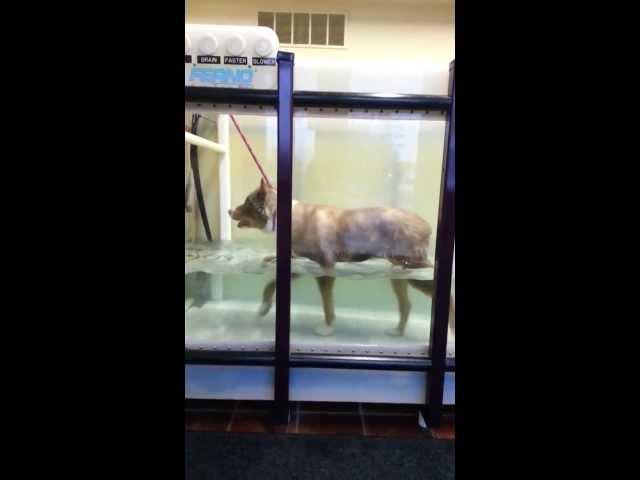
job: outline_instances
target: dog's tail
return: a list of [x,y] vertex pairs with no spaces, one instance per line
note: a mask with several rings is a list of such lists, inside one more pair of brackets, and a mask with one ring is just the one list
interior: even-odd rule
[[429,297],[433,297],[434,285],[434,280],[423,280],[409,279],[408,281],[410,285],[423,293]]
[[[429,297],[433,298],[434,286],[434,280],[423,280],[409,279],[408,281],[410,285],[423,293]],[[453,299],[450,299],[449,314],[449,327],[451,330],[451,332],[455,334],[455,308],[453,303]]]

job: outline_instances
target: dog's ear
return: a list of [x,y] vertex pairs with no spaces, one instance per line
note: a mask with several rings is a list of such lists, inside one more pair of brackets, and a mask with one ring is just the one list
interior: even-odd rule
[[267,190],[267,184],[264,178],[262,177],[261,176],[260,183],[260,191],[266,192]]

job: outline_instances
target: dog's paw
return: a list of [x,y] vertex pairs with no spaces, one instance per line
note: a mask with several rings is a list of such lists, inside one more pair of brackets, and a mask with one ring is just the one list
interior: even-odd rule
[[272,304],[270,303],[262,303],[257,313],[259,317],[263,317],[270,311]]
[[392,336],[402,336],[404,335],[404,331],[399,329],[396,327],[386,330],[386,334]]
[[315,334],[321,336],[329,336],[333,334],[334,332],[334,328],[335,327],[324,324],[320,326],[319,326],[314,329]]

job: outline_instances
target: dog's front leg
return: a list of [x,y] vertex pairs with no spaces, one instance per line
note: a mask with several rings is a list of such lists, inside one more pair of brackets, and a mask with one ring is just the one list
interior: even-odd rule
[[273,301],[273,297],[275,292],[276,286],[276,279],[273,279],[263,288],[262,303],[258,311],[258,315],[262,317],[266,315],[270,311]]
[[[276,289],[276,279],[273,279],[263,288],[262,303],[258,311],[258,315],[262,317],[266,315],[270,310],[273,304],[273,299]],[[293,280],[299,277],[299,274],[291,274],[291,279]]]

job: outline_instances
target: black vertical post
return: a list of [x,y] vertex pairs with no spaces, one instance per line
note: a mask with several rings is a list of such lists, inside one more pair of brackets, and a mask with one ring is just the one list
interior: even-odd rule
[[277,224],[276,245],[277,262],[276,271],[276,315],[275,360],[275,390],[274,394],[276,421],[282,423],[288,422],[289,414],[289,375],[290,329],[291,277],[291,218],[292,196],[292,151],[293,129],[293,73],[294,53],[278,52],[277,59],[278,63],[277,146],[277,205],[276,220]]
[[455,85],[454,62],[451,62],[449,72],[449,91],[452,101],[447,117],[446,135],[441,183],[434,270],[435,286],[430,329],[430,356],[432,363],[432,367],[427,375],[427,402],[426,409],[428,426],[439,426],[441,421],[444,388],[447,339],[450,305],[452,272],[455,235]]

